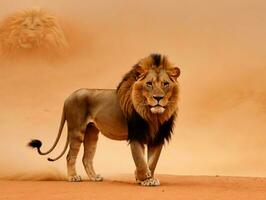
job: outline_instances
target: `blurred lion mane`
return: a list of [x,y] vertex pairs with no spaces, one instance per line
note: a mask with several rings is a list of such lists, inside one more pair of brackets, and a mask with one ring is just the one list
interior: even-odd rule
[[11,15],[2,21],[0,28],[0,40],[1,54],[5,56],[15,55],[20,52],[24,52],[40,50],[44,50],[48,51],[53,54],[62,55],[68,50],[69,46],[62,28],[59,24],[57,18],[52,15],[46,11],[42,9],[38,8],[31,8],[25,10],[19,11]]

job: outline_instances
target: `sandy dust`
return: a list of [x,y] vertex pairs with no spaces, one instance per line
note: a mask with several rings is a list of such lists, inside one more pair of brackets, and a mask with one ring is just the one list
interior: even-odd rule
[[[171,143],[165,147],[157,168],[158,173],[181,175],[217,175],[266,177],[266,125],[266,78],[266,38],[265,15],[266,3],[260,0],[250,1],[227,0],[218,2],[209,0],[177,2],[173,0],[161,1],[126,1],[114,0],[87,2],[70,0],[53,2],[42,0],[14,1],[1,2],[0,19],[19,9],[35,6],[46,8],[57,16],[65,32],[70,44],[72,53],[66,60],[47,60],[45,55],[37,58],[30,56],[9,60],[0,60],[0,177],[14,180],[63,180],[66,172],[65,159],[52,164],[25,145],[31,138],[38,138],[44,141],[43,149],[48,149],[54,140],[59,124],[63,102],[70,93],[79,88],[115,88],[125,72],[141,58],[153,52],[159,52],[168,55],[170,60],[182,69],[180,79],[181,95],[179,116]],[[72,184],[64,182],[1,182],[0,197],[21,198],[32,192],[27,198],[37,199],[37,195],[47,194],[42,188],[49,188],[50,197],[63,198],[94,195],[91,191],[96,191],[94,198],[105,198],[121,195],[121,199],[129,190],[132,198],[147,192],[147,199],[154,195],[168,191],[166,199],[174,195],[187,200],[189,195],[194,195],[192,199],[197,199],[201,194],[206,199],[230,198],[239,199],[259,199],[265,183],[265,179],[255,179],[174,177],[162,176],[162,183],[167,184],[160,188],[145,189],[132,185],[133,180],[122,182],[109,181],[102,183],[88,183]],[[134,165],[127,143],[111,141],[101,136],[95,160],[95,167],[98,173],[104,174],[108,173],[133,173]],[[61,152],[66,136],[65,132],[59,145],[51,157]],[[85,174],[79,157],[77,165],[79,173]],[[101,187],[107,188],[107,193],[101,193]],[[113,183],[114,190],[109,189]]]

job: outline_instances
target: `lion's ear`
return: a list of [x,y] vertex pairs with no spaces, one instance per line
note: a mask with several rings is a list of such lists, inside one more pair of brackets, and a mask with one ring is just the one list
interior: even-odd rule
[[147,70],[140,65],[137,65],[135,68],[136,73],[137,77],[138,78],[145,74],[147,71]]
[[170,76],[174,78],[178,78],[179,77],[181,72],[179,68],[177,67],[173,67],[175,68],[170,69],[168,72]]

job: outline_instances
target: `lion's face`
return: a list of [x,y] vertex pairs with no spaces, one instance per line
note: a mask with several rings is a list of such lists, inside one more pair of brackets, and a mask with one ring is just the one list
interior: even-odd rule
[[21,32],[22,34],[26,34],[29,37],[35,37],[41,35],[41,34],[43,31],[44,30],[43,23],[39,17],[37,16],[33,17],[26,17],[24,21],[21,24]]
[[30,48],[38,46],[39,42],[39,41],[44,35],[44,25],[42,21],[39,16],[28,16],[30,17],[26,17],[22,23],[21,22],[19,29],[20,27],[19,43],[22,48]]
[[164,113],[165,110],[175,102],[174,99],[176,95],[177,89],[177,84],[174,78],[169,76],[169,75],[165,69],[158,70],[156,71],[152,69],[141,76],[135,83],[133,89],[133,96],[132,94],[134,104],[140,104],[144,106],[148,109],[149,109],[151,113],[156,114],[160,114]]
[[[132,93],[133,103],[135,107],[143,106],[153,114],[163,114],[169,107],[173,107],[176,103],[176,99],[178,95],[178,86],[176,80],[176,78],[180,73],[178,68],[174,68],[169,71],[163,68],[159,69],[151,69],[146,72],[141,73],[139,78],[134,84]],[[173,72],[175,74],[173,77]]]

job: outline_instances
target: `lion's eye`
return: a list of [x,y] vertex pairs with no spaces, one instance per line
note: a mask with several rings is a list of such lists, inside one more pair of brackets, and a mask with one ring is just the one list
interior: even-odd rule
[[41,25],[40,24],[36,24],[36,27],[40,27]]
[[23,27],[26,28],[27,28],[27,24],[23,24]]
[[152,83],[153,82],[149,81],[147,83],[146,81],[146,85],[149,87],[152,87]]
[[163,85],[164,87],[168,87],[169,86],[169,82],[164,82]]

